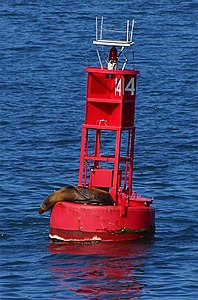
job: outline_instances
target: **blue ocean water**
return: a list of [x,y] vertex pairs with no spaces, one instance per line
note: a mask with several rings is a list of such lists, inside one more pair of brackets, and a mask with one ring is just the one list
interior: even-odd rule
[[[139,0],[107,1],[72,1],[0,0],[0,96],[1,118],[0,122],[1,152],[1,183],[0,188],[1,208],[0,212],[1,226],[0,236],[1,244],[1,258],[0,293],[1,299],[166,299],[197,299],[197,193],[196,189],[197,177],[197,124],[198,118],[197,101],[197,43],[196,39],[197,21],[197,1],[178,0],[150,1]],[[157,229],[154,243],[150,244],[127,243],[84,245],[55,244],[48,240],[49,214],[39,216],[36,211],[44,198],[53,191],[67,184],[77,184],[81,130],[84,115],[86,80],[85,67],[98,65],[95,49],[91,42],[95,36],[95,15],[104,17],[117,27],[128,18],[135,18],[135,60],[130,62],[128,67],[140,69],[138,83],[136,113],[136,148],[134,178],[134,189],[140,194],[153,197],[156,210],[156,225]]]

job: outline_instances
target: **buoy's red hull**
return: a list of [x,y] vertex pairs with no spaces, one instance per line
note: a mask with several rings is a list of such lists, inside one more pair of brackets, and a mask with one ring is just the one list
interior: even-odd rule
[[120,205],[114,206],[97,206],[65,202],[58,202],[52,210],[50,220],[50,238],[70,242],[112,241],[123,241],[132,240],[130,241],[146,238],[152,238],[154,234],[155,222],[155,212],[153,208],[142,203],[134,202],[129,206],[124,208]]

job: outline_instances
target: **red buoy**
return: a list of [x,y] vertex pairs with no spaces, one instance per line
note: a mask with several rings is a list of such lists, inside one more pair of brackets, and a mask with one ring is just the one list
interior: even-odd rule
[[[86,203],[59,202],[55,204],[51,212],[50,223],[50,237],[53,239],[76,242],[89,241],[114,241],[135,240],[143,238],[153,238],[155,227],[155,213],[154,209],[151,205],[153,199],[143,197],[134,192],[132,188],[133,178],[134,145],[135,135],[135,128],[134,124],[135,110],[136,86],[138,70],[125,70],[126,60],[122,68],[118,70],[118,60],[117,47],[121,47],[120,55],[125,48],[133,45],[132,37],[134,21],[132,21],[131,30],[127,29],[127,36],[126,41],[122,41],[106,40],[102,39],[102,31],[98,40],[96,33],[96,41],[93,43],[97,45],[113,46],[110,50],[107,67],[103,66],[98,49],[97,51],[100,63],[100,67],[87,67],[87,90],[85,114],[85,118],[82,128],[81,148],[78,186],[83,187],[96,188],[108,192],[114,201],[114,205],[93,205]],[[103,30],[103,20],[100,29]],[[95,22],[97,27],[98,21]]]

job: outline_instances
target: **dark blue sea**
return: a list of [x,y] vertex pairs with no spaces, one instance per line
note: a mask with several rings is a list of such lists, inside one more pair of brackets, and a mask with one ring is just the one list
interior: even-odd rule
[[[90,299],[193,300],[197,299],[197,260],[198,256],[197,221],[198,214],[197,201],[197,133],[198,129],[197,80],[197,26],[198,4],[196,0],[160,0],[156,1],[132,0],[95,1],[37,0],[0,0],[0,105],[1,109],[0,132],[1,166],[0,199],[1,203],[0,218],[1,222],[0,239],[1,244],[0,299],[4,300],[19,299]],[[52,243],[48,238],[50,214],[38,215],[38,208],[46,196],[67,184],[77,184],[78,176],[81,128],[84,117],[86,86],[85,67],[99,65],[93,41],[95,37],[95,17],[103,15],[107,23],[120,28],[127,18],[136,20],[134,34],[135,48],[134,60],[130,57],[128,68],[140,69],[137,91],[135,163],[133,189],[144,196],[153,197],[156,210],[156,235],[153,243],[77,244]]]

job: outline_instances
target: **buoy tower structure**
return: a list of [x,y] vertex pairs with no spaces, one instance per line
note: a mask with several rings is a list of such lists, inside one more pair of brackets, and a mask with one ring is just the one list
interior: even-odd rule
[[[114,201],[114,205],[94,205],[65,202],[60,202],[56,203],[51,212],[50,221],[50,232],[49,236],[53,239],[71,242],[116,241],[131,241],[146,238],[153,238],[155,229],[155,211],[152,205],[152,198],[146,198],[133,191],[133,173],[135,130],[134,119],[135,121],[135,103],[137,78],[139,71],[135,69],[130,70],[126,69],[128,59],[124,53],[133,47],[133,43],[134,20],[126,22],[126,28],[123,32],[124,38],[121,39],[113,38],[122,32],[105,28],[103,16],[100,20],[96,17],[96,39],[92,42],[96,46],[96,50],[99,62],[99,67],[86,67],[87,79],[87,88],[85,114],[84,122],[82,125],[82,132],[78,186],[95,188],[104,190],[110,193]],[[109,54],[105,61],[101,56],[101,49],[108,49]],[[121,64],[121,56],[124,56],[124,60]],[[109,39],[109,34],[114,37]]]

